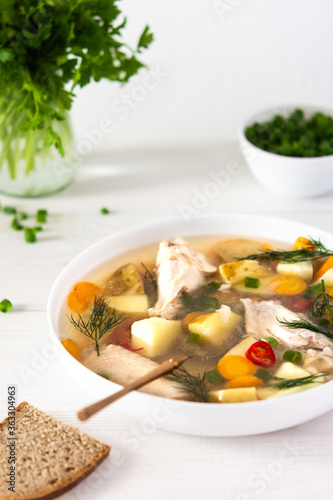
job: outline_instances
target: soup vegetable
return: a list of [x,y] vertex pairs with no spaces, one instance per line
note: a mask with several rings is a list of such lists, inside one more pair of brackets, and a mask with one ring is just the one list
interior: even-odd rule
[[307,120],[302,109],[297,109],[286,118],[279,114],[275,115],[271,120],[261,123],[254,123],[245,129],[245,135],[250,142],[261,149],[281,155],[285,156],[302,157],[313,157],[333,155],[333,118],[320,112],[315,113]]
[[140,390],[166,397],[211,403],[235,403],[269,399],[292,394],[317,386],[332,379],[333,369],[333,253],[320,242],[310,238],[298,237],[291,249],[273,248],[271,244],[242,238],[225,239],[209,238],[200,244],[189,243],[182,238],[162,241],[154,250],[155,258],[144,261],[145,252],[100,279],[77,283],[69,294],[62,344],[74,357],[101,376],[124,385],[145,374],[167,359],[186,354],[189,358],[182,367],[165,377],[147,385]]

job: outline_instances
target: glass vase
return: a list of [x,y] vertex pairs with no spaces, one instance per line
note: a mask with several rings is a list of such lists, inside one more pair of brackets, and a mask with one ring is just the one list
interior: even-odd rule
[[1,121],[0,115],[0,192],[7,195],[19,197],[40,197],[55,193],[67,187],[72,181],[74,177],[74,166],[72,162],[72,144],[73,138],[68,117],[61,121],[55,120],[52,127],[61,139],[65,153],[62,157],[57,148],[53,145],[48,146],[46,140],[47,134],[44,128],[34,130],[22,131],[15,128],[17,121],[17,116],[13,116],[13,121],[9,125],[6,119],[6,127]]

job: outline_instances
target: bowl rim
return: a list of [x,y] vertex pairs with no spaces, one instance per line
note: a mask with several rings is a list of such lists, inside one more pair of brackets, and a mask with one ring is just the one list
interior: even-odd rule
[[[329,160],[333,158],[333,153],[328,155],[308,157],[304,156],[302,157],[282,155],[275,152],[267,151],[259,147],[248,140],[245,134],[245,129],[252,124],[256,122],[256,117],[266,114],[270,114],[272,116],[264,120],[270,120],[276,114],[282,114],[280,115],[289,114],[296,109],[300,109],[306,112],[314,113],[316,111],[325,113],[333,118],[333,108],[324,105],[300,104],[290,104],[286,103],[284,104],[263,108],[245,120],[244,120],[242,125],[238,131],[238,136],[241,148],[243,147],[244,143],[247,147],[249,146],[260,152],[269,156],[273,156],[280,159],[280,158],[290,162],[293,161],[299,163],[300,161],[313,162],[318,162],[325,163],[325,160]],[[282,109],[285,111],[280,111]]]
[[[120,390],[123,386],[112,381],[104,379],[81,363],[68,353],[61,343],[61,341],[56,331],[56,326],[53,321],[52,305],[56,301],[57,289],[68,272],[71,268],[100,246],[102,246],[115,239],[120,239],[137,232],[158,228],[162,225],[173,225],[185,220],[180,216],[177,217],[167,218],[130,227],[114,233],[96,242],[75,256],[61,271],[54,282],[50,291],[47,303],[47,311],[48,333],[62,355],[72,362],[74,366],[78,366],[91,376],[93,380],[110,388],[109,394]],[[230,404],[211,403],[181,400],[177,400],[177,404],[190,408],[200,407],[207,409],[204,411],[221,411],[232,414],[235,408],[254,408],[262,406],[274,408],[278,408],[281,404],[281,400],[296,399],[300,401],[308,398],[307,392],[319,394],[320,390],[324,395],[328,390],[328,387],[333,389],[333,380],[308,390],[278,398],[266,400],[258,400],[251,402],[234,403]],[[228,213],[208,213],[196,215],[190,218],[193,220],[201,221],[224,218],[222,217],[239,219],[243,217],[249,217],[254,220],[259,220],[277,224],[284,223],[290,226],[295,225],[303,227],[307,231],[314,231],[328,238],[333,238],[333,235],[322,229],[289,219],[258,214],[249,214],[243,213],[232,212]],[[169,400],[169,398],[139,391],[135,391],[141,398],[151,400]],[[149,243],[142,242],[132,248],[139,248]],[[97,269],[100,263],[96,263],[93,269]],[[117,256],[110,257],[111,260]],[[83,271],[82,276],[86,274]],[[257,236],[253,233],[253,237]]]

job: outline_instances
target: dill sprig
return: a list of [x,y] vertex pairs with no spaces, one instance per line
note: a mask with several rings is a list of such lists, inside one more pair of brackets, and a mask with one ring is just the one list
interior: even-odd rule
[[251,254],[245,257],[237,258],[237,260],[254,260],[275,261],[277,260],[289,263],[304,261],[313,261],[324,257],[328,257],[333,255],[333,251],[326,248],[322,242],[318,239],[309,238],[311,242],[311,247],[313,246],[315,248],[302,248],[295,250],[285,251],[287,250],[266,250],[257,254]]
[[148,295],[151,295],[156,298],[157,292],[157,283],[156,279],[153,275],[148,269],[145,265],[145,264],[141,262],[141,266],[142,266],[145,272],[144,277],[144,287]]
[[187,393],[194,397],[195,400],[201,402],[208,402],[209,390],[209,384],[206,376],[206,372],[202,375],[198,375],[196,376],[189,373],[184,367],[181,367],[165,377],[169,380],[173,381],[180,385],[182,390]]
[[333,332],[331,332],[326,328],[325,327],[320,325],[316,325],[310,322],[303,318],[299,317],[298,318],[297,320],[288,321],[284,319],[280,320],[277,318],[280,324],[289,328],[294,329],[305,329],[313,332],[322,334],[331,339],[333,339]]
[[311,306],[310,312],[313,317],[319,318],[323,318],[327,313],[329,315],[330,321],[326,320],[328,324],[333,325],[333,313],[331,305],[333,302],[333,297],[327,293],[325,285],[324,280],[321,280],[321,282],[315,285],[308,287],[306,291],[302,294],[306,297],[312,297],[314,298],[313,302]]
[[112,311],[108,309],[107,303],[103,297],[95,296],[93,309],[88,319],[86,320],[78,313],[79,320],[77,322],[71,314],[70,323],[83,334],[92,339],[95,343],[97,353],[98,357],[100,354],[98,342],[104,335],[109,330],[124,321],[124,314],[118,315],[114,308]]
[[331,373],[326,371],[322,372],[318,372],[314,374],[304,377],[293,379],[286,379],[279,377],[275,376],[266,370],[261,369],[257,371],[257,376],[263,379],[263,381],[268,383],[268,387],[273,388],[280,390],[301,386],[309,383],[313,383],[317,380],[315,379],[325,376],[331,375]]
[[[297,387],[311,383],[315,383],[317,378],[323,377],[325,376],[332,375],[328,372],[322,371],[324,372],[318,372],[314,374],[304,377],[293,379],[281,379],[277,382],[276,383],[271,385],[270,387],[280,390],[288,389],[290,388]],[[278,376],[273,378],[278,379]]]

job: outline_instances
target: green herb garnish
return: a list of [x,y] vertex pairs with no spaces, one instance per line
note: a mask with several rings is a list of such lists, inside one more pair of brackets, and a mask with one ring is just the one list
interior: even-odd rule
[[186,340],[187,343],[192,344],[197,344],[200,339],[200,335],[196,333],[192,333],[192,331],[188,336]]
[[100,213],[104,215],[106,215],[110,213],[110,210],[108,208],[104,207],[100,209]]
[[23,229],[23,227],[20,223],[18,218],[16,217],[14,217],[12,221],[11,226],[14,230],[19,231]]
[[146,292],[150,297],[151,295],[151,301],[155,303],[157,296],[157,281],[155,277],[153,275],[143,263],[140,264],[143,268],[145,272],[143,279],[144,279],[144,288]]
[[221,285],[222,284],[215,281],[212,282],[202,286],[202,289],[207,293],[213,293],[217,291],[220,287]]
[[[281,379],[276,383],[271,385],[270,387],[280,390],[282,390],[300,386],[305,385],[311,383],[315,383],[317,378],[323,377],[325,376],[332,375],[328,372],[319,372],[305,377],[294,379]],[[276,380],[279,377],[275,377]]]
[[249,277],[245,277],[244,282],[245,287],[252,288],[259,288],[260,284],[260,280],[256,278]]
[[297,351],[292,350],[288,350],[284,352],[283,356],[283,360],[289,362],[296,364],[300,364],[302,361],[303,357],[301,353]]
[[35,243],[37,240],[36,236],[36,232],[34,228],[24,228],[24,233],[25,241],[28,243]]
[[311,157],[333,155],[333,118],[320,112],[315,113],[308,119],[304,116],[304,111],[300,109],[296,109],[287,117],[277,114],[269,121],[259,123],[255,123],[245,129],[245,135],[250,142],[261,149],[281,155],[285,156],[302,157]]
[[196,376],[189,373],[184,367],[180,367],[172,373],[164,377],[169,380],[173,381],[180,385],[183,392],[190,394],[196,401],[203,402],[208,402],[209,390],[209,386],[207,378],[205,373],[202,375],[198,375]]
[[[333,323],[333,311],[331,306],[331,302],[333,305],[333,297],[327,293],[325,285],[324,280],[320,280],[322,281],[316,285],[311,286],[307,288],[303,294],[303,296],[308,297],[313,297],[314,299],[310,309],[310,312],[313,317],[326,319],[322,317],[329,314],[331,326]],[[329,323],[328,319],[326,323]]]
[[46,223],[47,221],[47,217],[48,213],[47,210],[43,209],[41,209],[37,211],[36,216],[36,222],[41,223]]
[[262,339],[265,340],[272,348],[273,346],[273,348],[278,346],[278,340],[276,338],[269,336]]
[[19,215],[19,219],[22,220],[22,221],[27,219],[28,218],[28,214],[26,212],[20,211],[18,215]]
[[309,238],[311,242],[315,247],[313,250],[306,248],[302,248],[295,250],[285,251],[287,250],[271,250],[269,249],[257,254],[251,254],[245,257],[238,258],[237,260],[254,260],[275,261],[275,260],[287,262],[288,263],[304,261],[312,261],[316,260],[320,258],[327,257],[333,255],[333,251],[328,249],[322,244],[320,240],[316,240],[312,238]]
[[307,320],[300,317],[296,320],[288,321],[284,319],[285,320],[278,320],[282,325],[292,329],[306,329],[310,331],[312,331],[316,333],[320,333],[328,337],[329,338],[333,339],[333,332],[319,325],[315,325]]
[[0,303],[0,312],[4,313],[8,313],[12,308],[12,303],[7,299],[3,299]]
[[210,309],[218,309],[220,305],[218,299],[215,297],[208,297],[205,295],[201,294],[197,296],[192,295],[186,292],[182,293],[182,301],[185,308],[188,312],[205,310]]
[[8,206],[4,206],[2,209],[3,213],[9,215],[15,215],[17,213],[17,209],[14,207]]
[[216,385],[220,383],[223,379],[223,378],[217,370],[212,370],[207,372],[206,373],[206,378],[210,384],[211,383],[212,385]]
[[118,315],[114,308],[112,311],[108,309],[107,303],[103,297],[96,296],[94,302],[93,310],[87,320],[82,317],[80,313],[78,313],[79,320],[77,322],[71,314],[70,321],[73,326],[83,334],[91,338],[95,343],[97,353],[98,357],[100,354],[98,341],[104,336],[104,334],[108,331],[124,321],[124,314]]

